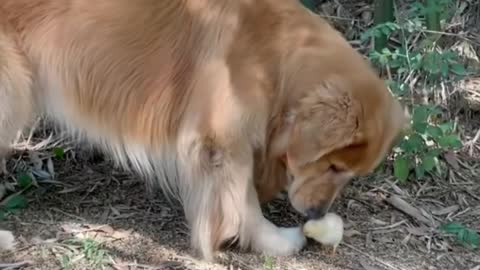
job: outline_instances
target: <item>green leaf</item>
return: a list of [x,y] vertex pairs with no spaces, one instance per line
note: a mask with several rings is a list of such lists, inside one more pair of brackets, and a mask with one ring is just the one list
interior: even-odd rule
[[428,124],[424,122],[415,122],[415,120],[412,126],[415,131],[419,133],[424,134],[426,132]]
[[416,153],[420,151],[424,148],[425,144],[425,142],[423,138],[418,134],[415,133],[410,136],[408,140],[408,148],[409,152],[413,152]]
[[441,75],[445,78],[449,76],[448,75],[449,68],[448,64],[444,63],[443,62],[440,66]]
[[56,158],[60,159],[64,159],[65,154],[64,149],[60,147],[57,147],[53,149],[53,152]]
[[22,208],[26,208],[28,204],[28,203],[24,196],[20,195],[15,195],[11,197],[10,197],[4,205],[4,206],[6,210],[10,210]]
[[396,159],[394,163],[394,174],[401,182],[405,182],[408,178],[409,172],[409,164],[408,159],[407,159],[404,157],[400,157]]
[[459,136],[453,135],[447,135],[440,138],[439,137],[438,144],[443,147],[460,148],[462,147],[462,143],[458,137]]
[[33,181],[29,175],[25,173],[22,173],[18,175],[16,179],[18,184],[21,189],[25,189],[31,186]]
[[457,75],[462,76],[468,75],[467,74],[466,70],[464,66],[458,63],[456,63],[451,65],[451,71]]
[[444,134],[448,133],[452,131],[454,126],[453,123],[449,122],[441,124],[438,125],[438,127],[442,130]]
[[423,166],[416,166],[415,169],[415,174],[417,178],[418,179],[422,179],[425,175],[425,168],[424,170]]
[[415,123],[423,123],[427,121],[428,119],[429,114],[428,109],[426,106],[419,106],[414,109],[412,119],[414,124]]
[[429,172],[434,169],[435,165],[435,161],[434,157],[427,155],[422,158],[421,163],[422,168],[427,172]]
[[427,155],[431,157],[436,158],[442,153],[441,149],[431,149],[427,152],[426,156]]
[[456,234],[460,231],[465,229],[467,228],[463,225],[459,223],[451,222],[452,223],[447,223],[440,226],[440,230],[444,231],[447,233]]
[[426,129],[426,134],[433,138],[438,138],[442,136],[443,135],[443,131],[440,127],[429,125],[428,125]]
[[480,238],[479,234],[475,231],[466,227],[463,225],[459,223],[452,222],[450,223],[444,224],[440,226],[440,230],[444,231],[444,232],[455,235],[458,241],[464,244],[470,245],[471,247],[475,248],[479,246],[480,244]]
[[475,248],[476,248],[479,246],[480,242],[480,238],[479,234],[475,231],[470,229],[467,229],[458,234],[457,239],[461,242],[465,244],[469,245]]

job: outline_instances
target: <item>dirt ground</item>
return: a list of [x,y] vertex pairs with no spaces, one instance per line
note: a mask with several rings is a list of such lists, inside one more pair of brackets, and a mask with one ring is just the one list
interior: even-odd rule
[[[438,225],[455,221],[480,233],[480,142],[473,140],[480,125],[480,117],[477,113],[462,115],[462,138],[467,144],[461,153],[444,156],[447,163],[444,175],[400,185],[393,177],[390,169],[353,181],[336,201],[332,210],[342,216],[346,224],[345,238],[334,256],[313,241],[294,257],[267,257],[237,250],[234,245],[219,253],[214,264],[196,260],[188,246],[188,231],[180,206],[168,203],[159,193],[148,196],[140,177],[116,168],[101,154],[92,154],[68,143],[59,141],[56,134],[48,140],[50,134],[47,128],[40,127],[38,132],[17,145],[19,149],[26,148],[30,151],[19,150],[7,161],[7,170],[13,174],[0,176],[0,184],[9,185],[16,182],[14,172],[28,170],[33,172],[37,186],[24,194],[28,200],[28,206],[0,220],[0,229],[12,231],[17,239],[16,249],[0,253],[0,269],[40,269],[44,270],[65,269],[110,269],[123,270],[146,269],[251,269],[272,270],[277,269],[314,270],[382,270],[480,270],[480,249],[472,250],[438,229]],[[326,1],[324,8],[349,40],[356,38],[359,31],[365,31],[360,21],[370,17],[363,15],[372,10],[362,0],[352,6],[342,5],[346,0]],[[290,207],[286,199],[280,198],[264,207],[265,215],[278,225],[293,226],[304,220]],[[64,160],[53,155],[55,146],[62,146],[66,151]]]
[[[182,210],[175,204],[167,203],[160,194],[148,196],[140,177],[117,169],[102,154],[92,154],[77,147],[64,146],[66,150],[65,159],[58,159],[52,154],[55,144],[44,143],[47,134],[39,134],[32,142],[38,141],[36,150],[18,152],[7,162],[7,168],[12,172],[31,167],[39,187],[25,194],[29,202],[28,207],[1,221],[0,228],[13,231],[17,239],[16,250],[0,253],[0,266],[19,266],[10,269],[165,269],[306,269],[343,270],[347,269],[470,270],[480,270],[480,252],[461,245],[453,237],[441,233],[435,225],[451,221],[458,222],[480,232],[480,161],[470,157],[456,156],[458,168],[446,168],[445,179],[435,179],[401,185],[394,181],[390,171],[376,173],[367,178],[357,179],[350,185],[336,202],[332,210],[340,214],[346,222],[345,238],[334,256],[315,242],[310,241],[307,247],[296,256],[272,258],[241,251],[232,246],[219,253],[215,263],[207,263],[196,260],[188,246],[188,229],[184,222]],[[291,226],[302,222],[302,218],[290,207],[286,199],[280,198],[264,207],[265,215],[278,225]],[[2,178],[3,183],[12,182],[13,174]],[[410,208],[418,212],[411,214]],[[396,204],[399,200],[405,204]]]

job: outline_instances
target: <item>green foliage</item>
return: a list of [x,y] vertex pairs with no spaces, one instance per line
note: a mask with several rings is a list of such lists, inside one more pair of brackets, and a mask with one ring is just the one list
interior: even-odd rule
[[[69,239],[65,241],[65,244],[77,247],[82,254],[83,260],[85,263],[89,265],[90,269],[105,269],[105,266],[108,262],[109,254],[102,244],[93,239],[87,238],[85,239]],[[63,269],[73,269],[75,264],[79,257],[78,254],[72,253],[68,254],[65,254],[58,259]]]
[[412,15],[420,17],[424,19],[427,29],[436,31],[440,31],[441,25],[441,20],[447,19],[453,15],[455,8],[454,1],[450,0],[427,0],[425,4],[421,1],[416,1],[412,3],[412,7],[410,12]]
[[394,174],[400,181],[405,182],[408,178],[412,169],[417,179],[423,179],[427,173],[433,173],[435,169],[440,170],[439,163],[439,156],[444,152],[450,150],[456,150],[462,147],[462,143],[457,135],[454,134],[453,125],[449,122],[441,122],[439,123],[435,121],[441,113],[436,106],[420,105],[415,105],[411,119],[411,129],[405,137],[400,142],[395,150],[396,154],[396,159],[394,162]]
[[60,147],[57,147],[53,149],[54,156],[58,159],[62,160],[62,158],[63,160],[65,156],[65,152],[64,149]]
[[28,174],[24,173],[19,173],[16,178],[16,183],[19,190],[15,193],[11,194],[0,202],[0,220],[3,220],[7,214],[14,213],[19,210],[28,207],[28,202],[22,193],[30,188],[33,184],[33,180]]
[[306,7],[312,11],[315,11],[317,9],[318,1],[316,0],[300,0],[301,3]]
[[[440,31],[435,26],[430,28],[430,23],[438,23],[452,15],[450,5],[452,0],[441,0],[437,1],[426,1],[425,5],[419,1],[415,2],[404,20],[391,20],[376,24],[360,36],[362,41],[384,37],[394,36],[401,42],[395,46],[385,46],[381,49],[373,48],[369,53],[369,59],[381,69],[388,71],[389,77],[387,84],[394,94],[400,98],[407,98],[411,100],[415,89],[421,87],[427,94],[432,92],[440,83],[458,80],[469,74],[467,70],[461,62],[459,57],[454,51],[442,48],[432,39],[418,39],[419,35],[425,28]],[[402,182],[407,181],[413,172],[417,179],[422,179],[428,174],[441,171],[441,156],[444,152],[458,149],[462,147],[462,143],[455,133],[452,122],[443,120],[444,116],[439,107],[429,104],[411,104],[411,129],[400,141],[395,150],[393,168],[395,177]],[[418,79],[413,82],[407,78],[413,77]],[[428,17],[434,13],[433,17]]]
[[22,189],[26,190],[27,189],[33,184],[33,180],[28,174],[24,173],[20,173],[17,177],[17,183],[19,188]]
[[[394,0],[376,0],[374,8],[375,8],[374,15],[374,25],[389,24],[387,23],[393,22],[394,18]],[[388,37],[390,33],[387,31],[379,31],[377,35],[375,35],[374,42],[374,47],[376,51],[380,51],[384,49],[387,45]]]
[[27,207],[28,203],[26,199],[23,195],[17,194],[15,194],[11,196],[2,201],[2,203],[0,206],[0,220],[4,219],[6,215],[10,213],[14,213],[19,210]]
[[473,230],[468,228],[461,224],[452,222],[452,223],[443,224],[439,229],[449,234],[452,234],[456,236],[457,241],[473,249],[476,249],[480,244],[480,236],[477,232]]
[[273,258],[270,256],[264,256],[264,261],[263,270],[274,270],[274,263],[275,265]]
[[[381,51],[372,51],[369,55],[370,59],[381,67],[393,70],[394,74],[398,76],[403,76],[411,72],[415,72],[421,74],[427,81],[433,85],[442,80],[446,80],[451,79],[455,80],[463,77],[468,74],[467,70],[461,63],[457,54],[450,50],[446,50],[442,51],[438,50],[425,50],[419,49],[407,52],[407,50],[403,47],[399,47],[394,49],[385,48]],[[379,29],[387,29],[391,30],[393,29],[392,25],[387,28],[379,28],[365,34],[365,40],[367,36],[374,36]],[[403,85],[398,85],[397,88],[405,87],[404,82]]]

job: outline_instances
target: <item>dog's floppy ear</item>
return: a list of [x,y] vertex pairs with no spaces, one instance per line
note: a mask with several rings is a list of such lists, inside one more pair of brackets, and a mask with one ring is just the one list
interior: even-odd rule
[[289,144],[287,152],[288,159],[293,161],[300,166],[316,160],[325,155],[335,150],[349,145],[355,143],[360,143],[363,136],[359,128],[359,119],[362,110],[359,102],[354,99],[346,84],[339,77],[330,77],[319,84],[304,97],[300,101],[295,121],[291,131]]

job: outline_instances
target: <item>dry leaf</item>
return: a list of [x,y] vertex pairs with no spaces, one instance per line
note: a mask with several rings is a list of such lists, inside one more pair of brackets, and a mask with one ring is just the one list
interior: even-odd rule
[[457,158],[456,153],[452,151],[447,151],[444,155],[444,157],[447,163],[451,166],[456,170],[460,169],[460,167]]
[[55,172],[53,162],[51,158],[50,157],[47,161],[47,167],[48,171],[52,178],[53,180],[55,177]]
[[356,235],[361,235],[363,234],[358,231],[354,229],[348,229],[350,230],[345,230],[344,232],[344,236],[348,237],[348,238],[352,237]]
[[33,167],[37,170],[41,170],[43,166],[43,162],[40,157],[38,153],[36,152],[31,152],[29,155],[30,159],[33,164]]
[[111,236],[114,238],[119,239],[127,238],[131,235],[133,230],[129,229],[130,230],[118,230],[113,232]]
[[461,208],[457,205],[453,205],[453,206],[446,207],[441,209],[435,210],[432,211],[432,214],[437,215],[443,215],[452,213],[458,211],[459,208]]

